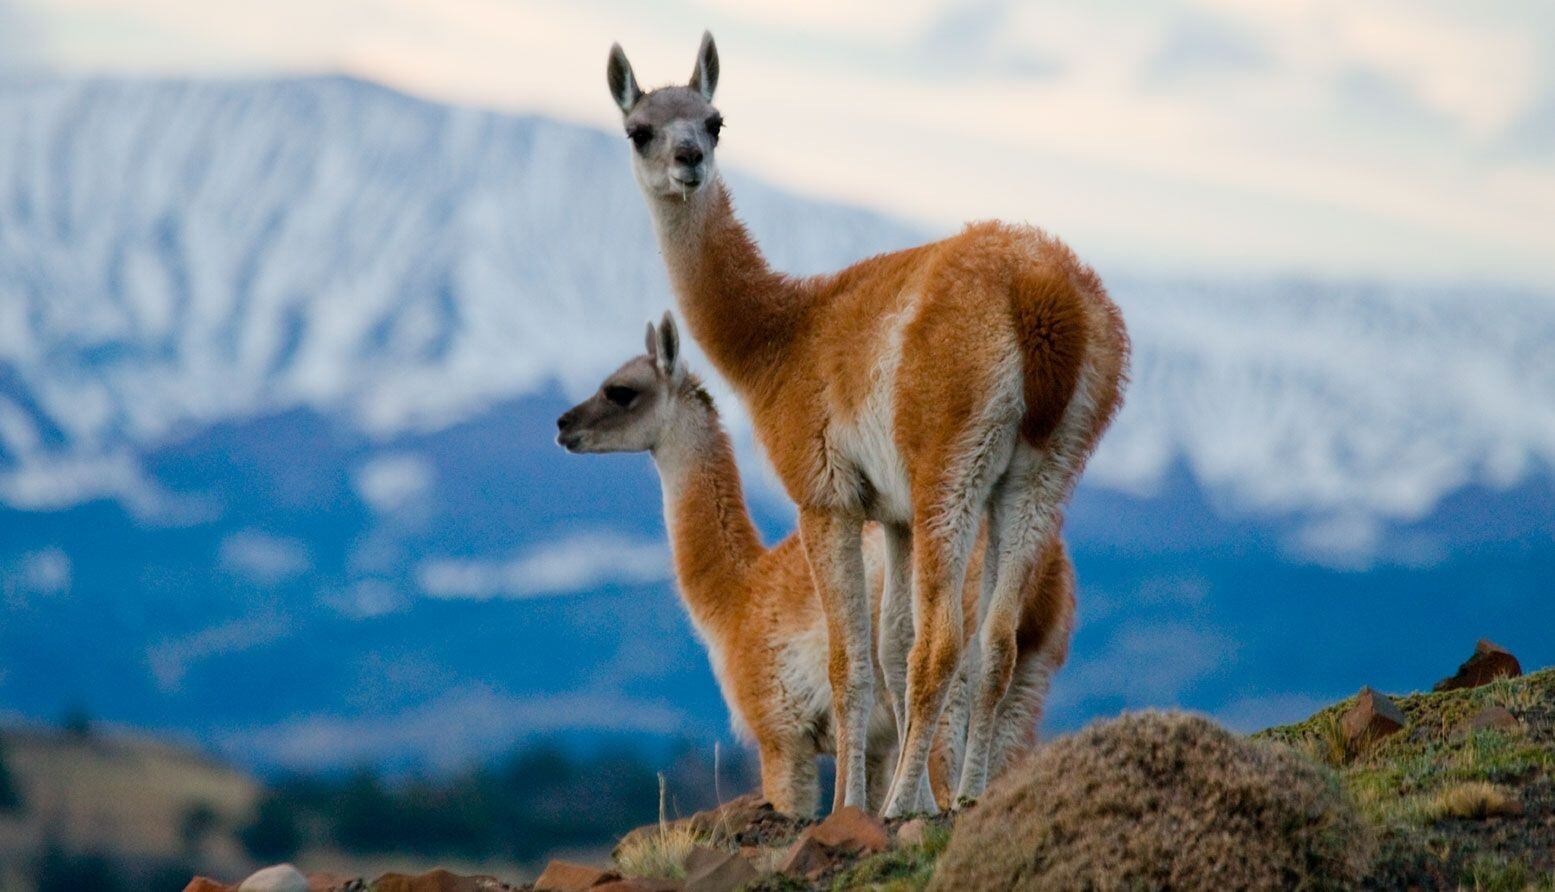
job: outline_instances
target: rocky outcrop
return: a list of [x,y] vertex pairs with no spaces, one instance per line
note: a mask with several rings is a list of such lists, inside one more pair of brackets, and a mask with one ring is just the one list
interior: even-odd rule
[[1363,687],[1357,696],[1355,704],[1342,716],[1341,725],[1348,747],[1352,752],[1403,729],[1408,720],[1394,701],[1369,687]]
[[1458,669],[1454,675],[1440,681],[1433,687],[1434,691],[1447,691],[1481,686],[1499,678],[1520,677],[1523,669],[1516,657],[1504,648],[1486,639],[1480,639],[1477,643],[1474,652]]

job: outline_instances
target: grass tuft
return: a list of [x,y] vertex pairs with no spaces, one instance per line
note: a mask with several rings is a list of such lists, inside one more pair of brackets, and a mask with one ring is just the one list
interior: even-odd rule
[[1514,816],[1522,813],[1522,806],[1515,794],[1501,786],[1481,781],[1455,783],[1442,788],[1424,804],[1422,816],[1427,820],[1438,820],[1450,818],[1465,819],[1482,819],[1495,816]]
[[659,826],[656,832],[624,841],[613,855],[622,876],[659,879],[684,879],[686,860],[696,846],[710,844],[710,837],[684,824],[672,824],[667,820],[665,776],[659,773]]
[[1536,887],[1528,869],[1522,862],[1507,859],[1498,855],[1480,855],[1470,862],[1463,877],[1462,888],[1483,892],[1519,892]]

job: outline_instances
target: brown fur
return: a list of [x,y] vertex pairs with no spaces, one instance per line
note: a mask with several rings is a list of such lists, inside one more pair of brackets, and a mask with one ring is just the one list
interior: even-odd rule
[[[952,558],[935,534],[940,508],[965,483],[954,475],[955,459],[1009,348],[1020,352],[1025,410],[1015,421],[1025,442],[1042,449],[1074,393],[1082,358],[1090,355],[1104,384],[1085,451],[1093,447],[1119,403],[1127,347],[1119,316],[1092,273],[1058,242],[1029,228],[983,223],[940,243],[871,259],[833,276],[794,280],[770,272],[715,181],[705,233],[665,249],[688,322],[703,348],[747,401],[758,434],[789,494],[823,539],[841,518],[879,517],[872,487],[860,469],[837,459],[831,431],[854,420],[868,398],[891,318],[914,296],[918,308],[903,332],[902,359],[897,371],[894,431],[913,494],[914,596],[926,630],[910,655],[908,697],[919,704],[908,720],[932,725],[962,653],[962,620],[962,603],[937,593],[960,588],[967,565]],[[823,592],[841,584],[835,556],[822,556],[815,573]],[[848,655],[839,646],[831,657],[834,682],[847,676]],[[833,602],[841,615],[845,598]]]
[[[669,506],[678,587],[710,646],[722,652],[730,679],[728,707],[751,729],[762,765],[763,794],[781,813],[811,813],[791,792],[796,766],[833,751],[835,742],[824,716],[818,725],[795,726],[795,693],[784,689],[774,662],[780,647],[827,623],[797,535],[788,536],[771,549],[752,552],[745,547],[747,531],[753,530],[738,492],[739,480],[726,436],[711,448],[691,494]],[[1072,567],[1061,541],[1053,541],[1027,588],[1018,660],[1039,661],[1055,672],[1067,657],[1075,605]],[[877,621],[883,582],[880,564],[880,529],[869,523],[863,531],[871,611]],[[954,797],[948,781],[950,756],[942,743],[931,766],[941,807],[949,807]],[[982,562],[975,560],[963,589],[963,603],[974,618]],[[1022,729],[1023,745],[1010,760],[1036,744],[1037,716],[1028,716]],[[974,621],[962,629],[967,638],[976,633]]]
[[[999,559],[1016,581],[993,589],[985,643],[989,655],[977,701],[983,731],[1013,670],[1018,620],[1013,599],[1046,539],[1056,535],[1063,502],[1119,403],[1128,348],[1122,320],[1094,273],[1057,240],[1029,226],[981,222],[939,242],[867,259],[832,275],[793,279],[771,270],[740,220],[711,159],[718,137],[703,125],[717,115],[710,103],[718,58],[710,36],[704,36],[695,80],[707,89],[665,88],[621,104],[628,133],[652,136],[634,149],[634,170],[649,202],[681,310],[703,350],[744,399],[773,466],[799,510],[800,532],[830,630],[830,671],[840,717],[839,762],[862,767],[862,742],[851,742],[874,695],[864,665],[872,646],[859,619],[867,608],[856,543],[864,520],[877,520],[911,532],[912,598],[918,632],[907,664],[906,748],[898,766],[890,812],[899,813],[923,801],[922,771],[951,680],[961,666],[965,609],[961,597],[973,534],[993,512],[995,491],[1006,486],[1017,491],[1006,519],[1019,546]],[[617,47],[612,50],[612,85],[631,69]],[[861,786],[848,785],[847,802],[860,805]]]
[[[770,549],[763,546],[748,513],[734,451],[713,404],[692,376],[673,384],[654,371],[652,361],[638,359],[607,380],[660,391],[672,402],[672,432],[650,445],[665,477],[666,513],[678,586],[695,624],[706,641],[731,713],[754,737],[761,763],[763,795],[784,813],[809,815],[814,809],[815,756],[834,750],[828,713],[807,714],[808,691],[787,689],[781,664],[783,647],[819,632],[826,621],[798,536],[790,535]],[[1022,614],[1031,631],[1020,643],[1020,661],[1034,670],[1054,673],[1066,659],[1075,603],[1072,566],[1061,541],[1054,538],[1027,587]],[[563,416],[563,430],[618,428],[622,425],[651,424],[658,415],[652,404],[635,416],[597,395]],[[862,534],[872,616],[877,624],[883,586],[881,529],[869,523]],[[1012,713],[1006,720],[1018,742],[1009,756],[1018,756],[1034,744],[1041,702],[1032,711]],[[950,804],[950,749],[941,739],[931,766],[941,804]],[[962,632],[975,635],[975,602],[980,582],[980,562],[975,561],[962,592],[969,619]],[[883,777],[870,781],[883,794]]]

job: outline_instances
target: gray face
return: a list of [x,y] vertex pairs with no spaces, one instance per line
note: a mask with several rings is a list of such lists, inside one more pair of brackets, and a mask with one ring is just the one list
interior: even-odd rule
[[633,168],[641,187],[652,197],[685,200],[713,178],[715,154],[723,119],[711,102],[717,82],[719,65],[717,51],[710,34],[705,33],[689,85],[663,87],[644,94],[639,87],[629,62],[618,44],[612,48],[607,71],[608,86],[622,114],[625,133],[632,146]]
[[571,453],[631,452],[648,451],[655,447],[668,420],[666,405],[670,395],[666,382],[650,356],[640,356],[628,362],[606,379],[597,392],[562,415],[558,420],[557,442]]
[[607,378],[596,393],[558,418],[557,442],[570,452],[585,453],[650,451],[657,447],[663,434],[675,420],[682,385],[688,380],[681,358],[678,331],[672,316],[667,312],[658,326],[647,325],[645,341],[646,354],[630,360]]
[[714,154],[723,120],[718,111],[692,88],[676,86],[661,88],[643,96],[624,117],[625,132],[632,145],[634,171],[640,184],[649,194],[664,198],[686,198],[709,180],[714,169]]

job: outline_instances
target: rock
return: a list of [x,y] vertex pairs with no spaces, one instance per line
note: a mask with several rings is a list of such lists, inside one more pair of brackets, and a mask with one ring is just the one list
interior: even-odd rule
[[906,846],[919,846],[923,844],[928,828],[928,822],[921,818],[913,818],[902,824],[896,831],[896,839],[898,844]]
[[807,833],[793,843],[779,869],[780,873],[798,876],[812,876],[823,872],[835,864],[838,859],[837,854],[830,848]]
[[585,865],[559,860],[552,860],[534,883],[535,892],[583,892],[595,886],[621,878],[617,874]]
[[306,875],[309,892],[355,892],[366,889],[366,885],[360,879],[344,877],[328,873],[310,873]]
[[398,873],[388,873],[381,876],[370,885],[371,892],[497,892],[514,888],[490,876],[464,876],[440,869],[414,876]]
[[890,835],[882,822],[856,806],[847,806],[835,811],[819,824],[806,830],[804,834],[831,848],[856,853],[876,853],[884,851],[890,846]]
[[824,872],[846,858],[859,854],[871,854],[884,851],[890,846],[891,838],[883,823],[857,807],[849,806],[835,811],[820,823],[804,830],[792,845],[780,869],[781,873],[812,877]]
[[609,881],[591,888],[588,892],[681,892],[684,888],[683,884],[676,880],[651,878],[625,878]]
[[1354,748],[1385,737],[1402,729],[1407,721],[1402,712],[1389,697],[1364,686],[1357,697],[1357,701],[1344,715],[1341,720],[1342,729],[1349,744]]
[[1491,729],[1507,731],[1514,730],[1520,727],[1520,721],[1508,710],[1499,706],[1489,706],[1482,709],[1469,720],[1469,727],[1474,730],[1487,730]]
[[237,888],[239,892],[310,892],[308,879],[291,864],[279,864],[259,870],[241,882]]
[[193,878],[184,888],[184,892],[234,892],[235,888],[229,885],[220,883],[205,877],[201,876]]
[[1477,642],[1474,653],[1460,666],[1454,675],[1439,682],[1434,686],[1434,690],[1443,691],[1477,687],[1503,677],[1517,677],[1522,675],[1522,669],[1516,657],[1500,646],[1486,639],[1482,639]]
[[733,892],[758,878],[759,872],[747,859],[738,854],[708,847],[700,846],[692,850],[686,861],[686,878],[684,889],[688,892]]
[[1468,719],[1459,724],[1451,736],[1453,743],[1464,740],[1477,731],[1494,730],[1509,732],[1519,729],[1522,725],[1515,716],[1503,707],[1489,706],[1480,710]]

